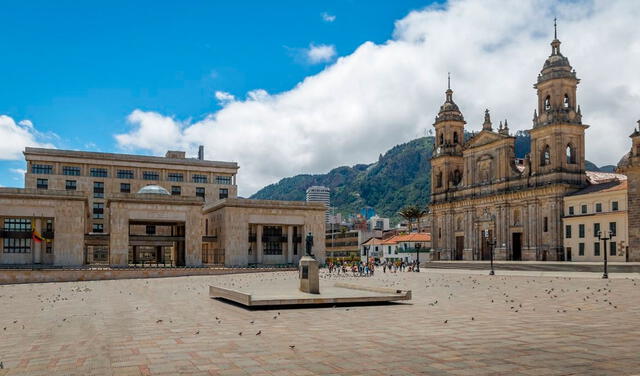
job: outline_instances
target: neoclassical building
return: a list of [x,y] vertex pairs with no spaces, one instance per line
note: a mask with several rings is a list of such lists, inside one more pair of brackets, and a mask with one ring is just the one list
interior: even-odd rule
[[596,182],[590,182],[585,167],[585,130],[589,127],[583,123],[580,107],[577,103],[577,86],[580,81],[568,60],[560,51],[560,42],[556,37],[551,43],[551,54],[546,60],[534,86],[537,92],[537,107],[533,115],[533,127],[527,131],[531,138],[531,152],[523,159],[515,159],[515,137],[510,134],[507,122],[494,129],[487,109],[482,130],[466,141],[464,137],[466,123],[462,113],[454,101],[451,87],[446,92],[446,99],[435,120],[435,149],[431,160],[432,180],[430,208],[435,256],[443,260],[488,260],[492,245],[497,260],[564,260],[563,237],[563,197]]

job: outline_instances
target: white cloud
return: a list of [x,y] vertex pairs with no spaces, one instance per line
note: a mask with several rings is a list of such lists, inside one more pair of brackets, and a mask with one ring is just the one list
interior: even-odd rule
[[0,160],[18,160],[23,158],[22,152],[26,146],[39,147],[54,147],[52,144],[41,141],[47,138],[58,137],[54,134],[50,134],[44,135],[35,130],[32,122],[28,120],[23,120],[17,123],[10,117],[6,115],[0,115]]
[[588,124],[586,158],[598,164],[615,163],[630,147],[629,135],[640,116],[640,76],[636,73],[640,62],[640,28],[636,27],[640,14],[640,3],[630,0],[575,0],[563,2],[552,0],[526,0],[510,2],[499,0],[456,0],[447,5],[412,12],[396,23],[392,39],[382,44],[364,43],[350,55],[342,57],[319,73],[306,78],[289,91],[273,94],[257,89],[248,94],[246,100],[237,100],[197,122],[188,123],[150,111],[135,110],[128,118],[134,128],[129,133],[116,136],[121,148],[142,149],[161,154],[168,148],[188,148],[194,155],[198,144],[205,144],[207,158],[238,161],[241,167],[238,181],[241,195],[246,195],[281,178],[301,173],[322,173],[336,166],[375,161],[380,152],[432,129],[433,119],[444,99],[447,71],[451,72],[454,98],[466,117],[468,130],[480,130],[485,108],[489,108],[495,121],[507,117],[512,131],[530,128],[532,114],[537,102],[532,86],[550,51],[553,16],[558,16],[562,52],[567,56],[582,80],[578,89],[578,101],[581,106],[584,122]]
[[9,170],[14,173],[19,175],[23,175],[26,174],[26,169],[12,168],[9,169]]
[[332,15],[326,12],[322,12],[324,13],[321,13],[322,20],[326,22],[331,23],[335,21],[336,17],[335,15]]
[[215,94],[216,99],[217,99],[219,104],[223,106],[235,101],[235,97],[231,94],[227,92],[221,91],[216,91]]
[[336,55],[336,51],[335,46],[322,44],[316,45],[312,43],[309,48],[304,50],[307,60],[311,64],[324,63],[332,61]]

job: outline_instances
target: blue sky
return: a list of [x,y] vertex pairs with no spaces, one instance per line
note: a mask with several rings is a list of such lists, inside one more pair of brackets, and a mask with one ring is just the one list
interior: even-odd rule
[[[334,45],[338,55],[348,54],[365,41],[380,43],[390,38],[395,21],[414,9],[428,5],[425,1],[342,0],[338,1],[96,1],[0,1],[0,42],[4,57],[0,59],[1,88],[0,93],[0,113],[17,120],[30,119],[41,133],[53,132],[60,137],[52,142],[59,148],[120,151],[112,135],[128,131],[126,117],[136,108],[156,111],[183,119],[198,119],[219,108],[213,92],[224,91],[238,96],[258,87],[273,93],[290,89],[305,77],[319,72],[326,64],[308,64],[297,55],[311,43]],[[0,185],[21,186],[22,178],[6,170],[23,167],[22,161],[0,161]],[[335,17],[332,23],[323,20],[322,13]]]
[[338,166],[375,162],[380,154],[398,144],[427,134],[444,99],[447,72],[451,72],[455,100],[465,116],[468,131],[480,130],[485,109],[489,108],[495,124],[507,118],[512,132],[529,129],[537,98],[532,86],[550,52],[554,16],[557,20],[562,54],[566,54],[580,79],[577,100],[587,125],[585,157],[598,165],[615,164],[630,147],[629,135],[640,117],[640,76],[636,73],[640,62],[640,3],[636,0],[457,0],[430,5],[429,1],[400,0],[164,2],[160,1],[38,2],[0,1],[0,186],[22,186],[24,164],[20,152],[26,145],[163,155],[167,149],[184,150],[193,157],[199,145],[204,145],[207,159],[239,162],[239,195],[248,196],[266,185],[299,173],[324,173]]

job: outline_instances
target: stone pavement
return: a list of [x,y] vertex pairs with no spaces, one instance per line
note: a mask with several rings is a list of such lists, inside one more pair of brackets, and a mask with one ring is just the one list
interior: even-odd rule
[[374,278],[322,277],[381,286],[413,289],[413,300],[407,303],[372,306],[278,309],[252,311],[208,297],[207,286],[212,283],[241,287],[258,283],[266,286],[275,281],[297,278],[297,272],[284,272],[236,275],[15,285],[0,286],[0,347],[1,375],[336,375],[627,375],[640,373],[640,279],[600,279],[538,276],[496,275],[438,272],[382,274],[380,269]]

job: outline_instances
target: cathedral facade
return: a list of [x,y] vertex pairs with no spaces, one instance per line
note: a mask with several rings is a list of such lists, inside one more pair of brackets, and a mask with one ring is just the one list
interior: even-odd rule
[[537,106],[533,116],[533,127],[528,130],[531,141],[530,153],[523,159],[515,159],[515,137],[511,135],[506,121],[495,129],[487,109],[481,131],[465,141],[465,121],[462,113],[454,101],[451,87],[446,92],[446,98],[435,120],[435,143],[431,163],[431,193],[430,212],[432,223],[432,242],[435,260],[489,260],[493,248],[495,260],[564,260],[562,215],[564,196],[589,185],[585,168],[585,130],[589,127],[582,123],[581,109],[577,104],[577,86],[579,81],[567,58],[560,53],[560,42],[556,37],[551,43],[551,55],[547,58],[534,86],[537,91]]

